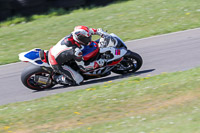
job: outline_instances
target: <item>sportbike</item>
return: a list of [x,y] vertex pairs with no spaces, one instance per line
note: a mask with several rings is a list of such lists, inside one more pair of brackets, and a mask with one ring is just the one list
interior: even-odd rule
[[[143,62],[142,57],[138,54],[129,50],[128,49],[124,42],[116,35],[112,33],[113,34],[109,34],[106,38],[101,38],[97,41],[93,41],[87,46],[86,46],[82,49],[83,57],[88,61],[93,61],[97,60],[101,58],[106,60],[106,63],[101,67],[94,67],[94,69],[85,72],[81,71],[75,60],[68,61],[63,65],[67,65],[69,66],[78,72],[83,76],[85,80],[103,77],[107,76],[111,74],[111,72],[118,74],[122,74],[133,73],[137,71],[141,67]],[[29,88],[33,90],[37,90],[39,91],[51,88],[58,83],[53,80],[52,76],[56,74],[59,75],[59,73],[57,73],[50,67],[48,59],[48,51],[46,50],[42,50],[38,48],[36,48],[26,52],[20,53],[19,55],[19,59],[24,62],[29,62],[33,64],[29,66],[24,69],[21,74],[21,80],[24,85]],[[91,51],[97,51],[90,54],[87,53],[91,53]]]

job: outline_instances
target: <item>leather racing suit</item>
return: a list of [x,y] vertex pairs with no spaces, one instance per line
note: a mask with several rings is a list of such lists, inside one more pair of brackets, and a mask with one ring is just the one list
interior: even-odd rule
[[[49,54],[48,56],[51,67],[58,73],[59,73],[65,77],[66,77],[72,81],[74,85],[75,84],[79,84],[83,81],[83,77],[77,72],[72,68],[70,66],[64,65],[64,63],[73,60],[75,60],[82,70],[86,71],[92,68],[96,68],[96,66],[100,67],[103,66],[104,62],[103,60],[100,60],[92,62],[86,66],[84,64],[84,59],[82,55],[81,48],[82,50],[83,46],[74,40],[72,34],[69,35],[63,38],[54,46],[49,50]],[[92,35],[98,35],[103,36],[104,33],[107,33],[100,30],[90,28],[90,31]]]

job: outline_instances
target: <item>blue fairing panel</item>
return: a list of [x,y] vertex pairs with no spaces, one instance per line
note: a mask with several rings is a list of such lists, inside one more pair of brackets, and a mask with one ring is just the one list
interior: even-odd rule
[[44,63],[40,60],[34,61],[38,64],[42,64]]
[[24,55],[26,58],[33,60],[37,58],[39,58],[39,52],[32,51]]
[[88,45],[83,47],[85,48],[82,50],[82,55],[84,56],[90,53],[98,48],[97,44],[94,42],[92,42]]
[[34,50],[37,51],[38,51],[38,52],[42,50],[38,48]]

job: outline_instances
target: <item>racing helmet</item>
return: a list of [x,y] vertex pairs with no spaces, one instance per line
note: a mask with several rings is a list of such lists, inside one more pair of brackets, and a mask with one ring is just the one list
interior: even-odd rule
[[84,26],[80,25],[82,26],[77,26],[75,27],[73,33],[72,31],[73,38],[75,41],[82,45],[86,45],[84,46],[88,45],[88,43],[92,41],[92,37],[90,31],[90,29],[88,27]]

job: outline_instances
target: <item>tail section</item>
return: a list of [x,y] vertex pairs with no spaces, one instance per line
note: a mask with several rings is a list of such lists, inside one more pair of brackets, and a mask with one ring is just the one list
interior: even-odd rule
[[20,53],[19,56],[19,60],[23,61],[24,62],[29,62],[38,66],[43,66],[50,67],[48,63],[46,62],[44,62],[42,61],[40,56],[39,53],[41,50],[42,49],[36,48],[34,49],[33,49],[27,52]]

